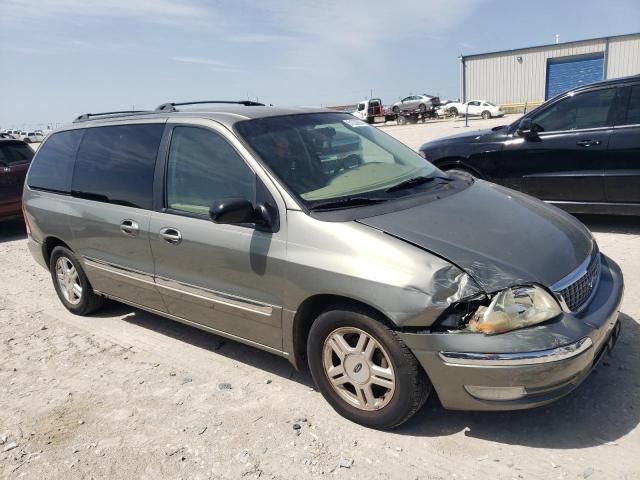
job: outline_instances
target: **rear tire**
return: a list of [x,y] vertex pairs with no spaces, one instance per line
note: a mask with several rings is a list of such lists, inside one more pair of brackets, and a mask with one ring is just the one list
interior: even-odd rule
[[420,104],[418,108],[419,112],[422,113],[426,112],[426,105],[424,104]]
[[492,117],[492,116],[490,112],[485,110],[485,111],[482,112],[482,118],[485,119],[491,119]]
[[95,294],[80,263],[72,251],[62,246],[58,246],[53,249],[50,258],[49,267],[54,287],[59,298],[67,310],[77,315],[87,315],[101,308],[105,304],[106,299]]
[[432,385],[415,357],[394,331],[386,326],[383,319],[362,307],[344,305],[322,313],[314,322],[308,335],[307,348],[310,371],[319,390],[330,405],[341,415],[350,420],[365,426],[377,429],[393,429],[410,419],[425,403],[432,389]]
[[393,106],[392,108],[392,112],[396,114],[398,114],[400,110],[398,106]]

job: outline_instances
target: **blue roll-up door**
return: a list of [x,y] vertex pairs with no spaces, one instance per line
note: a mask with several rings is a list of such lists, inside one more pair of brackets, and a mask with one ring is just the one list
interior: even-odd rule
[[567,58],[555,58],[547,60],[546,96],[545,100],[580,86],[602,80],[603,78],[603,69],[604,57],[602,53],[591,55],[585,55]]

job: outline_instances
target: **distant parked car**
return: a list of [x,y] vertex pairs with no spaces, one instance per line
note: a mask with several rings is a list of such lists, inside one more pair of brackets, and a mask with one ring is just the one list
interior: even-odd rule
[[425,94],[418,95],[414,95],[406,97],[393,105],[392,109],[395,114],[401,111],[412,110],[419,110],[423,112],[432,107],[437,106],[440,102],[438,97]]
[[20,131],[15,129],[9,129],[5,132],[9,135],[14,139],[20,139]]
[[21,215],[22,196],[23,186],[29,165],[34,154],[33,150],[23,142],[13,139],[0,139],[0,218],[18,215]]
[[44,136],[40,133],[40,134],[36,132],[27,132],[23,139],[26,143],[38,143],[43,141],[44,140]]
[[454,102],[446,105],[446,108],[449,114],[454,116],[459,115],[464,115],[468,107],[468,114],[471,116],[480,116],[485,119],[489,119],[493,117],[500,117],[504,116],[504,112],[501,107],[485,100],[472,100],[465,103]]
[[364,100],[358,103],[356,110],[353,115],[360,119],[369,123],[385,123],[385,118],[384,109],[382,101],[380,98],[370,98],[372,99]]
[[475,131],[427,142],[419,148],[421,155],[442,170],[463,172],[534,196],[574,213],[595,213],[640,215],[640,164],[638,156],[640,149],[640,75],[595,83],[581,87],[553,98],[510,125],[498,126],[489,130]]

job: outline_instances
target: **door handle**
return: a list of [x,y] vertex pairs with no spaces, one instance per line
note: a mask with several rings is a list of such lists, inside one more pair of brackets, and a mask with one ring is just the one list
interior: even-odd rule
[[120,228],[121,232],[126,236],[133,237],[137,236],[139,232],[139,226],[135,221],[128,219],[122,221]]
[[583,140],[576,142],[576,145],[580,146],[585,147],[597,146],[601,144],[601,140],[586,139],[588,140]]
[[161,228],[159,235],[164,241],[168,243],[173,245],[177,245],[181,243],[182,237],[181,233],[177,229],[169,227]]

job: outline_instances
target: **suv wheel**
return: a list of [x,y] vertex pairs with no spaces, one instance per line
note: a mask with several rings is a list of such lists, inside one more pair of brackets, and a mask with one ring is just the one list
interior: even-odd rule
[[49,266],[55,290],[59,298],[66,308],[71,312],[78,315],[88,315],[104,305],[105,299],[95,294],[79,262],[71,251],[64,247],[59,246],[54,248],[51,254]]
[[485,119],[490,119],[492,117],[490,112],[485,110],[485,111],[482,112],[482,118]]
[[424,404],[432,388],[424,372],[414,356],[395,332],[363,310],[346,306],[340,309],[330,310],[320,315],[313,324],[309,334],[307,349],[310,370],[317,386],[324,397],[339,414],[353,421],[368,427],[383,429],[395,428],[411,418]]

